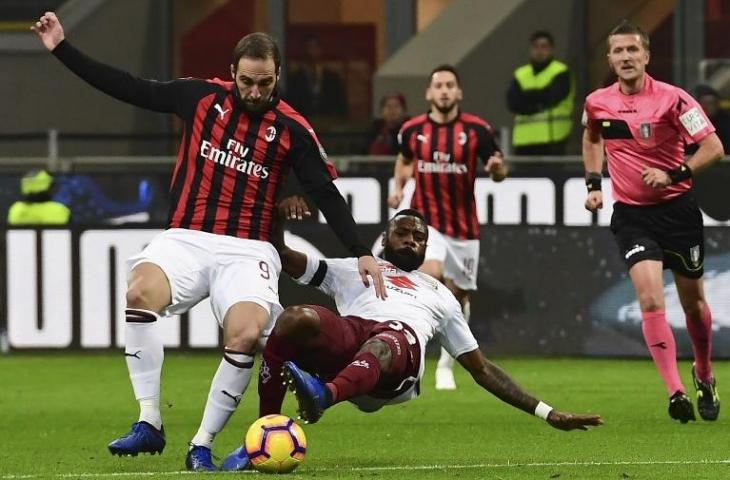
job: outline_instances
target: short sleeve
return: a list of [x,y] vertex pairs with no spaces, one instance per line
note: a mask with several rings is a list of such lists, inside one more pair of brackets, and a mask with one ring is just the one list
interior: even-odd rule
[[697,101],[686,92],[678,88],[678,97],[674,108],[671,110],[672,120],[675,124],[682,138],[687,144],[698,143],[707,136],[716,130]]
[[464,317],[459,304],[452,295],[447,304],[445,314],[446,322],[443,328],[440,332],[440,341],[442,346],[455,358],[478,348],[478,344]]

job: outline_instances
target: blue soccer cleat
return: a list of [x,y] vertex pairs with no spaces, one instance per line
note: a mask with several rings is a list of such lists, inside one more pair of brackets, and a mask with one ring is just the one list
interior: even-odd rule
[[241,471],[250,469],[250,463],[249,458],[244,447],[241,446],[229,454],[224,460],[220,470],[227,471]]
[[203,446],[191,445],[191,447],[187,454],[185,464],[187,469],[193,471],[218,471],[217,467],[213,463],[211,449]]
[[109,451],[114,455],[119,455],[136,456],[140,453],[161,454],[166,444],[164,428],[158,430],[150,424],[144,421],[141,421],[133,424],[131,429],[126,435],[115,440],[108,444]]
[[295,395],[299,405],[298,412],[302,420],[308,423],[315,423],[320,419],[324,412],[331,404],[330,394],[324,383],[317,378],[302,370],[290,361],[283,363],[283,374],[286,385]]

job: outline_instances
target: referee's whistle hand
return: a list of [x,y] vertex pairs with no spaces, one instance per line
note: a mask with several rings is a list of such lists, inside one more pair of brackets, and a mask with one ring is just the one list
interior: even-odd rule
[[54,12],[45,12],[39,19],[39,20],[29,28],[37,35],[45,47],[50,51],[51,51],[63,41],[65,37],[63,29],[61,24]]

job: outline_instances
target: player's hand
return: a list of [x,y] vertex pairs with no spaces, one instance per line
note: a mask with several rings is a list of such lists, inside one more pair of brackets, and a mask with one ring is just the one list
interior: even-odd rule
[[603,424],[603,421],[600,415],[574,414],[567,412],[562,412],[553,410],[548,414],[547,422],[554,428],[566,431],[575,430],[573,429],[588,430],[588,426],[599,426]]
[[358,258],[358,269],[365,287],[370,287],[370,283],[368,276],[372,278],[375,289],[376,296],[385,301],[387,294],[381,272],[376,260],[373,256],[363,256]]
[[401,190],[395,192],[389,196],[387,202],[389,206],[389,207],[394,209],[398,207],[400,204],[403,198],[403,191]]
[[595,212],[603,207],[602,195],[602,191],[596,190],[589,193],[587,197],[584,205],[586,209],[592,212]]
[[661,189],[666,187],[671,184],[671,179],[667,172],[656,168],[648,167],[644,167],[642,171],[642,178],[645,184],[653,188],[657,189]]
[[485,166],[485,170],[491,177],[494,182],[500,182],[504,180],[507,176],[508,170],[501,155],[496,154],[489,157],[489,158]]
[[60,22],[54,12],[47,12],[40,17],[40,19],[29,28],[37,34],[44,46],[50,51],[51,51],[63,41],[65,37],[63,29]]
[[278,215],[282,218],[288,220],[302,220],[311,216],[311,211],[305,199],[298,195],[292,195],[281,200],[278,204]]

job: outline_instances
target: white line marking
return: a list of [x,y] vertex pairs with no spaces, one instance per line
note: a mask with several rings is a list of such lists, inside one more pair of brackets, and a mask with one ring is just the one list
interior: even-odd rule
[[[309,473],[336,471],[362,472],[383,471],[418,470],[463,469],[483,469],[549,467],[617,466],[673,465],[730,465],[730,459],[720,460],[658,460],[636,461],[616,461],[604,462],[598,461],[578,462],[550,462],[512,463],[459,464],[453,465],[442,464],[424,465],[381,466],[365,467],[341,467],[337,466],[305,469]],[[181,471],[150,471],[146,472],[101,472],[65,473],[52,475],[42,474],[10,474],[1,476],[1,480],[18,480],[40,478],[107,478],[137,476],[167,476],[197,474],[201,472]],[[218,472],[221,473],[255,473],[253,470],[243,472]]]

